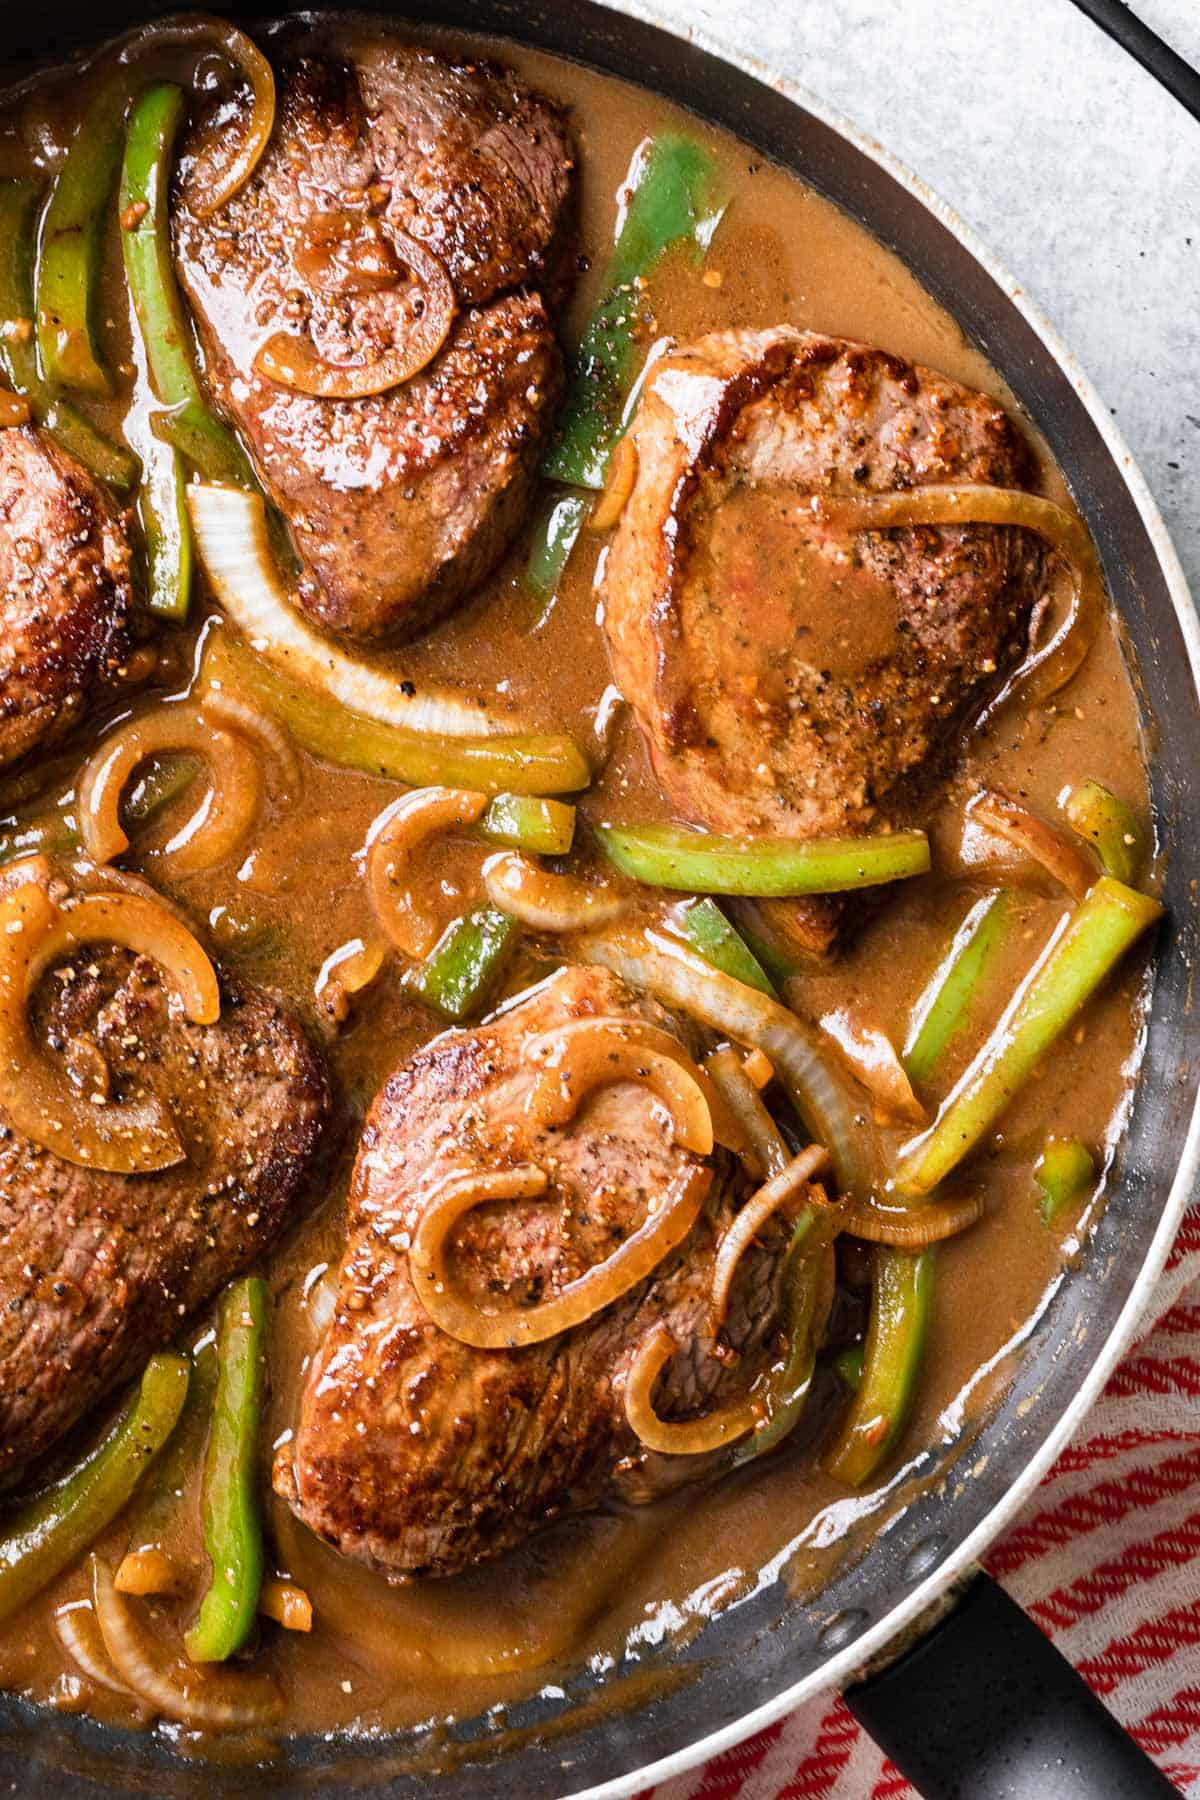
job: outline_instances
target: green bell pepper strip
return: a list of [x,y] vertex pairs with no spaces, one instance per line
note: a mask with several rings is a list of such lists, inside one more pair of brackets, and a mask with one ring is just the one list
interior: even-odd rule
[[[68,794],[55,808],[25,815],[14,814],[0,823],[0,867],[25,856],[41,853],[49,856],[67,855],[79,850],[81,842],[75,817],[69,807],[74,795]],[[148,822],[160,809],[187,790],[198,776],[198,764],[194,758],[183,755],[154,758],[121,802],[121,818],[126,827],[133,828]]]
[[624,401],[636,370],[640,286],[663,254],[674,244],[689,241],[706,249],[722,213],[711,201],[715,164],[706,149],[683,134],[668,132],[647,141],[640,149],[628,181],[624,213],[605,276],[604,291],[589,320],[570,367],[567,392],[556,438],[543,466],[547,477],[575,487],[603,488],[612,447],[620,432]]
[[492,993],[520,933],[517,921],[494,909],[484,908],[456,919],[448,927],[427,959],[406,977],[406,987],[450,1021],[459,1022],[480,1011]]
[[165,1445],[178,1420],[188,1389],[190,1366],[187,1358],[163,1351],[149,1360],[138,1388],[99,1447],[59,1483],[24,1504],[8,1519],[0,1543],[0,1619],[9,1617],[66,1568],[107,1528],[128,1502],[147,1468]]
[[902,1148],[890,1185],[899,1198],[919,1200],[929,1194],[978,1143],[1046,1053],[1135,941],[1163,915],[1159,902],[1107,876],[1100,876],[1004,1014],[928,1130]]
[[1096,1172],[1093,1156],[1082,1142],[1051,1137],[1047,1141],[1034,1169],[1035,1182],[1040,1190],[1040,1211],[1045,1224],[1053,1224],[1061,1213],[1080,1198],[1094,1184]]
[[0,362],[13,389],[28,400],[34,421],[90,472],[122,493],[131,489],[138,480],[140,464],[129,448],[112,443],[39,375],[33,320],[33,275],[36,245],[36,225],[40,191],[35,183],[24,181],[4,181],[0,183]]
[[533,533],[525,569],[525,585],[538,598],[547,602],[554,597],[567,563],[584,526],[592,505],[591,496],[573,492],[554,495],[543,509]]
[[100,88],[78,125],[54,183],[42,222],[36,274],[36,315],[38,346],[45,378],[50,383],[104,397],[112,392],[112,380],[101,358],[95,330],[100,301],[105,230],[123,144],[128,78],[123,70]]
[[855,1344],[840,1349],[831,1356],[830,1361],[839,1378],[851,1393],[856,1393],[861,1385],[865,1366],[865,1347],[861,1344]]
[[786,1257],[781,1284],[781,1305],[788,1340],[782,1368],[771,1377],[769,1418],[734,1455],[734,1465],[760,1457],[777,1447],[797,1425],[811,1393],[817,1355],[812,1323],[821,1286],[822,1264],[835,1226],[827,1211],[818,1223],[817,1209],[809,1207],[797,1220]]
[[777,839],[738,839],[693,832],[666,825],[644,825],[628,828],[600,827],[597,834],[607,856],[619,871],[647,885],[691,892],[765,898],[842,891],[880,884],[926,872],[930,866],[929,842],[922,831],[904,831],[853,838]]
[[914,1008],[908,1038],[901,1059],[909,1079],[917,1085],[929,1082],[969,1023],[987,977],[1011,935],[1017,909],[1015,896],[1001,889],[983,897],[972,906],[956,932],[952,944]]
[[576,809],[570,804],[551,799],[502,792],[491,801],[480,821],[479,829],[490,842],[546,855],[564,855],[570,851],[574,836]]
[[838,1436],[825,1459],[826,1471],[836,1479],[856,1488],[866,1483],[894,1446],[908,1418],[924,1348],[931,1309],[935,1258],[932,1247],[915,1255],[886,1246],[875,1246],[872,1262],[874,1274],[868,1331],[864,1348],[862,1377]]
[[204,651],[201,675],[255,701],[283,723],[298,746],[328,761],[415,786],[446,785],[492,793],[551,794],[583,790],[591,780],[588,764],[571,738],[558,734],[465,738],[416,733],[353,713],[336,701],[275,670],[225,628],[211,632]]
[[774,998],[778,998],[774,985],[747,943],[713,899],[706,897],[685,904],[676,910],[673,921],[682,935],[704,959],[726,975]]
[[25,857],[40,854],[49,856],[66,855],[78,850],[80,842],[74,816],[55,811],[23,819],[15,816],[0,827],[0,868]]
[[169,195],[173,153],[185,103],[181,88],[161,82],[141,93],[130,113],[122,170],[119,203],[123,219],[131,208],[146,208],[139,220],[121,234],[126,275],[155,396],[170,411],[153,422],[154,434],[194,464],[205,478],[245,487],[256,486],[253,470],[234,434],[211,415],[195,370],[190,324],[176,282],[171,245]]
[[233,1281],[222,1293],[217,1330],[218,1373],[204,1471],[202,1504],[205,1548],[211,1564],[211,1578],[197,1617],[185,1636],[186,1652],[193,1662],[224,1661],[242,1647],[254,1626],[264,1563],[261,1512],[257,1488],[258,1438],[264,1403],[270,1294],[262,1277],[246,1277]]
[[191,523],[186,500],[186,477],[180,453],[155,439],[154,448],[145,465],[137,504],[145,542],[147,579],[145,604],[155,615],[181,623],[189,616],[195,566]]
[[1131,809],[1113,793],[1094,780],[1088,779],[1069,791],[1062,803],[1066,818],[1075,831],[1096,847],[1106,873],[1125,883],[1132,883],[1144,854],[1143,834]]
[[789,980],[804,973],[804,966],[796,952],[789,950],[777,928],[763,913],[754,900],[736,899],[729,900],[729,910],[738,931],[777,989]]

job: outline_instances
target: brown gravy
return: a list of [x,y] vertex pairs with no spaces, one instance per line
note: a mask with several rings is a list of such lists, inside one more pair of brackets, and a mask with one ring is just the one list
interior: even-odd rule
[[[495,1707],[584,1663],[687,1631],[771,1570],[810,1590],[835,1558],[853,1549],[875,1497],[853,1498],[813,1467],[811,1453],[799,1443],[703,1494],[560,1526],[522,1552],[463,1577],[396,1590],[324,1548],[274,1504],[268,1555],[311,1592],[317,1622],[310,1638],[265,1627],[259,1659],[284,1677],[292,1730],[383,1729]],[[716,155],[731,201],[703,270],[669,258],[650,283],[656,333],[685,339],[713,328],[786,321],[870,342],[935,367],[1016,409],[1002,381],[895,257],[796,178],[639,89],[507,43],[480,45],[571,106],[582,171],[581,241],[589,257],[562,328],[572,339],[595,299],[612,229],[614,199],[640,140],[669,123],[697,134]],[[1142,967],[1129,964],[1029,1087],[974,1166],[988,1208],[981,1224],[941,1250],[934,1322],[918,1408],[885,1483],[922,1447],[954,1444],[1002,1390],[1024,1330],[1086,1236],[1087,1216],[1047,1230],[1031,1194],[1031,1165],[1047,1128],[1112,1149],[1136,1071]],[[372,821],[397,791],[391,784],[305,759],[303,813],[269,812],[240,865],[165,886],[203,923],[229,966],[278,989],[311,1020],[318,975],[333,951],[370,931],[370,910],[356,862]],[[607,662],[594,622],[593,578],[604,540],[584,535],[553,605],[541,607],[521,585],[522,543],[487,587],[442,626],[392,658],[408,675],[480,689],[547,727],[557,724],[592,742],[611,711]],[[433,1019],[387,979],[370,988],[326,1048],[342,1117],[319,1205],[267,1264],[277,1303],[266,1458],[293,1426],[324,1269],[338,1266],[343,1195],[359,1119],[384,1074],[435,1030]],[[1091,775],[1113,789],[1150,829],[1139,719],[1116,624],[1110,620],[1065,705],[1034,717],[1009,719],[971,749],[960,785],[998,784],[1050,813],[1063,782]],[[955,867],[952,822],[938,834],[939,875],[905,884],[835,965],[800,978],[795,997],[803,1012],[865,1019],[902,1042],[912,1004],[986,876],[966,887]],[[0,1684],[45,1702],[126,1720],[124,1703],[81,1680],[59,1650],[51,1622],[57,1607],[86,1591],[83,1570],[72,1570],[0,1630]],[[0,114],[0,173],[46,169],[45,145],[59,145],[87,84],[50,77]],[[199,1558],[195,1458],[173,1488],[140,1496],[108,1535],[113,1553],[153,1538],[193,1565]],[[611,760],[582,805],[590,820],[622,820],[663,812],[634,724],[618,717]],[[426,897],[444,924],[477,893],[478,854],[458,845],[431,864]],[[1022,888],[1027,956],[1048,936],[1067,903],[1047,887]],[[116,294],[105,334],[115,363],[132,358],[124,299]],[[161,825],[139,843],[127,864],[158,881],[155,851],[169,832]],[[167,662],[166,692],[184,688],[192,661],[190,632]],[[1020,420],[1039,454],[1044,492],[1068,498],[1033,424]],[[742,555],[731,512],[714,553],[728,565]],[[145,412],[146,388],[139,375],[133,411]],[[830,643],[830,658],[862,649]]]

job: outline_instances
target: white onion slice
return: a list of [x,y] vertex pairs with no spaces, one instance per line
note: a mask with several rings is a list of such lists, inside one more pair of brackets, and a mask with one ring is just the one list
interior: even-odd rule
[[268,535],[265,505],[261,494],[210,484],[194,484],[186,490],[198,550],[223,611],[265,659],[292,678],[323,691],[355,713],[416,732],[456,736],[484,736],[521,729],[512,719],[497,720],[482,707],[445,691],[429,689],[410,695],[403,692],[403,678],[372,666],[346,653],[307,623],[291,603],[277,570]]
[[667,933],[618,925],[577,939],[572,948],[580,960],[606,967],[626,981],[685,1011],[711,1029],[742,1044],[762,1049],[788,1088],[813,1138],[827,1146],[842,1190],[866,1199],[877,1184],[877,1155],[873,1125],[840,1079],[815,1030],[777,1001],[720,972]]

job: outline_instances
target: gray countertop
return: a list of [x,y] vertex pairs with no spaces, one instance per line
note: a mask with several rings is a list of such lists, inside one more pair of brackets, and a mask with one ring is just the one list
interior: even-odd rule
[[[1057,326],[1115,417],[1165,515],[1193,589],[1200,599],[1200,125],[1067,0],[758,0],[656,0],[655,10],[675,24],[763,59],[810,89],[883,144],[964,217]],[[1134,11],[1200,68],[1199,0],[1134,0]]]

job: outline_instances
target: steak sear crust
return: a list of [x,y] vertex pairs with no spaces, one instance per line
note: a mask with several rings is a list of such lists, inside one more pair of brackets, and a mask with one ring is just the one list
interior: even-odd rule
[[[299,602],[318,625],[363,639],[411,635],[442,614],[492,570],[523,520],[561,386],[561,357],[539,285],[556,271],[573,164],[561,115],[551,103],[528,92],[504,69],[381,39],[342,37],[335,48],[298,56],[281,71],[275,134],[250,183],[211,219],[198,220],[180,203],[175,221],[178,268],[198,318],[211,387],[245,438],[274,501],[287,516],[302,563]],[[324,360],[355,367],[390,350],[415,305],[410,281],[382,288],[326,281],[311,259],[313,234],[346,224],[389,245],[400,232],[419,240],[440,259],[461,309],[440,354],[415,377],[379,395],[351,400],[315,398],[274,383],[254,370],[256,350],[277,331],[308,337]],[[206,131],[202,123],[191,154],[202,158]]]
[[657,1321],[665,1320],[680,1349],[659,1380],[654,1403],[662,1415],[704,1412],[743,1394],[774,1345],[784,1231],[763,1230],[761,1245],[744,1256],[719,1354],[710,1329],[709,1306],[716,1243],[746,1192],[742,1177],[718,1151],[703,1211],[688,1237],[643,1284],[564,1335],[528,1347],[493,1351],[466,1346],[443,1332],[424,1310],[409,1274],[407,1248],[436,1184],[451,1175],[532,1160],[552,1177],[545,1197],[479,1206],[462,1221],[451,1242],[450,1265],[465,1293],[491,1305],[534,1305],[610,1256],[645,1218],[647,1206],[702,1163],[671,1140],[661,1109],[641,1082],[620,1081],[594,1091],[563,1128],[535,1130],[525,1110],[536,1067],[525,1054],[532,1037],[574,1019],[619,1016],[682,1029],[604,970],[568,968],[551,977],[482,1027],[444,1033],[388,1078],[367,1119],[351,1191],[348,1240],[333,1318],[306,1385],[295,1439],[276,1464],[276,1489],[305,1523],[342,1551],[395,1577],[452,1573],[514,1546],[553,1518],[594,1507],[605,1494],[639,1502],[714,1469],[713,1456],[666,1457],[645,1451],[624,1419],[623,1382],[631,1357]]
[[9,1483],[110,1390],[135,1373],[228,1278],[258,1261],[293,1215],[327,1114],[328,1096],[322,1064],[299,1025],[267,995],[247,986],[224,984],[221,1018],[208,1027],[189,1022],[159,982],[153,962],[116,950],[81,956],[46,977],[32,1012],[38,1037],[92,1073],[106,1064],[115,1094],[151,1086],[167,1102],[187,1152],[186,1162],[154,1174],[125,1176],[77,1167],[4,1126],[0,1133],[0,1486]]
[[[971,482],[1024,487],[1032,475],[1029,453],[1000,406],[978,393],[875,348],[784,327],[715,333],[660,359],[650,373],[632,430],[638,477],[607,556],[603,585],[603,619],[614,679],[635,710],[661,787],[679,817],[719,832],[798,837],[859,832],[919,814],[923,778],[936,771],[964,719],[1023,655],[1046,574],[1041,539],[1020,529],[982,525],[848,533],[815,522],[803,499]],[[823,903],[830,932],[836,910]]]
[[89,698],[117,679],[129,650],[128,622],[132,604],[129,545],[124,520],[99,484],[72,458],[34,426],[0,429],[0,760],[0,769],[53,742],[78,720]]

